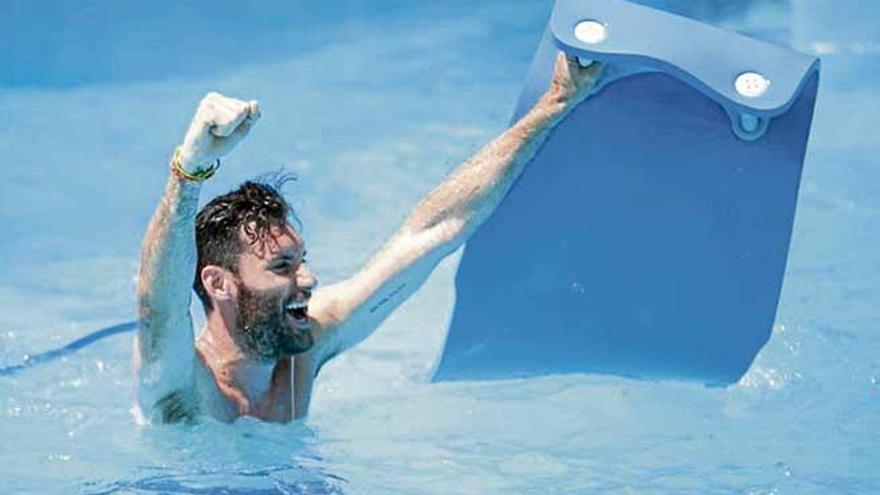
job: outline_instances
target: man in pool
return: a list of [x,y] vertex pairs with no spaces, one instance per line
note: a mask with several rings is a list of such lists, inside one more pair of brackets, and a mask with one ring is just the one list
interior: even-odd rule
[[[165,192],[145,234],[137,288],[139,320],[133,358],[137,387],[137,413],[142,421],[174,422],[206,415],[226,422],[245,415],[279,423],[307,415],[313,383],[323,363],[368,337],[392,311],[417,290],[441,260],[456,250],[490,216],[551,131],[590,91],[599,75],[599,63],[583,69],[575,59],[559,54],[550,87],[529,113],[455,170],[414,208],[398,231],[353,277],[320,289],[307,265],[305,241],[289,222],[290,208],[274,186],[251,182],[213,200],[197,213],[200,185],[214,173],[220,160],[243,139],[261,116],[258,104],[210,93],[201,102],[184,139],[173,158]],[[206,312],[206,325],[196,341],[189,309],[193,287]]]

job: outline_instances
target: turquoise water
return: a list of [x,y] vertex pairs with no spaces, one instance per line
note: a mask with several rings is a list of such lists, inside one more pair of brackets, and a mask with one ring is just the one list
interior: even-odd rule
[[[310,419],[299,424],[273,425],[245,419],[230,427],[208,421],[196,426],[138,428],[131,421],[130,335],[114,336],[66,358],[0,381],[0,491],[7,493],[699,493],[808,494],[880,492],[880,328],[878,237],[880,134],[880,6],[872,1],[644,1],[821,55],[823,73],[782,299],[772,338],[741,383],[724,389],[579,375],[492,383],[426,384],[452,304],[455,256],[444,263],[424,288],[361,347],[326,366],[319,381]],[[140,236],[163,188],[168,159],[201,95],[211,89],[263,102],[264,120],[205,188],[204,198],[228,189],[245,178],[284,166],[301,176],[290,192],[305,226],[310,255],[323,284],[351,275],[396,227],[411,206],[447,172],[504,128],[551,5],[548,1],[428,2],[307,2],[257,11],[258,3],[80,7],[61,1],[37,6],[16,0],[0,6],[0,188],[0,219],[5,233],[0,249],[0,367],[18,363],[24,356],[62,345],[94,329],[131,319]]]

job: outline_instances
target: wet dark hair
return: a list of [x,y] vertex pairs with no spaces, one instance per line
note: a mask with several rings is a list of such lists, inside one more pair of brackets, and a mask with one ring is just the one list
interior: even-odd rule
[[[238,256],[243,253],[247,245],[255,245],[264,241],[271,227],[285,226],[290,219],[300,228],[300,224],[291,207],[281,193],[284,184],[296,179],[294,175],[278,173],[242,183],[237,189],[213,199],[202,208],[196,216],[195,227],[197,251],[197,264],[193,287],[207,312],[214,308],[201,281],[200,273],[205,266],[216,265],[237,274],[238,266]],[[242,232],[246,240],[241,239]]]

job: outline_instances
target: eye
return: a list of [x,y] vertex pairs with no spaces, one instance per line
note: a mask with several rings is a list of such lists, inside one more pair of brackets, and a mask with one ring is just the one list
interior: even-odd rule
[[292,268],[293,264],[287,260],[282,260],[284,261],[279,261],[272,264],[271,267],[272,270],[278,272],[287,272]]

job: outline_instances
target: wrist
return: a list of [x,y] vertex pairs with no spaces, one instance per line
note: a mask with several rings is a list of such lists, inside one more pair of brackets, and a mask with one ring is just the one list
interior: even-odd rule
[[553,113],[563,113],[569,110],[577,104],[575,95],[568,93],[564,93],[554,91],[543,94],[538,103],[538,105],[545,111]]
[[551,122],[557,121],[565,117],[575,105],[567,98],[560,97],[548,93],[543,96],[532,109],[531,113],[539,120],[547,120]]
[[213,163],[201,157],[189,146],[185,145],[181,145],[176,148],[174,158],[177,161],[180,168],[187,172],[196,172],[210,168]]
[[[177,147],[171,162],[171,169],[174,175],[183,180],[193,182],[201,182],[212,177],[220,165],[219,157],[215,162],[206,164],[200,163],[192,158],[192,153],[187,154],[185,147]],[[189,162],[186,161],[188,156]]]

